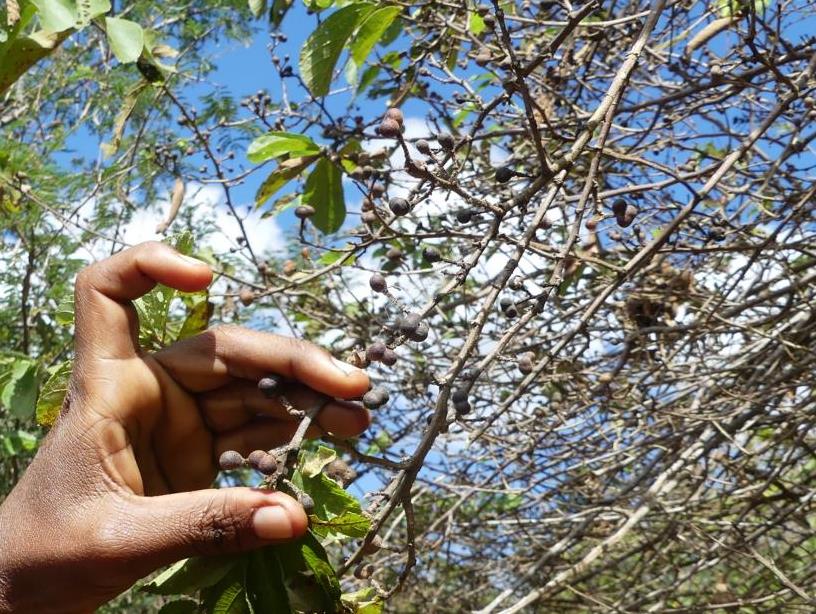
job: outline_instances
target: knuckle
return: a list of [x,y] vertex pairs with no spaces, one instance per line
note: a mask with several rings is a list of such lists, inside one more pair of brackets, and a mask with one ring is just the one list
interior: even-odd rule
[[241,549],[243,536],[247,527],[249,518],[246,513],[241,513],[234,497],[229,495],[214,498],[193,518],[192,525],[195,529],[199,538],[195,540],[202,554],[227,552]]

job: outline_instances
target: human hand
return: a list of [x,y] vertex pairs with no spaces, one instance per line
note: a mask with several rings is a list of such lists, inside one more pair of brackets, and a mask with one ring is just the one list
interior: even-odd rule
[[[152,354],[138,347],[138,319],[131,301],[150,291],[158,282],[183,291],[203,290],[213,277],[207,264],[183,256],[161,243],[145,243],[86,268],[77,277],[75,360],[68,398],[62,414],[18,484],[0,507],[0,612],[87,612],[104,603],[156,568],[188,556],[237,552],[301,536],[308,526],[302,506],[284,493],[247,488],[208,489],[216,475],[218,455],[231,448],[245,455],[257,448],[268,449],[289,441],[297,425],[278,401],[267,399],[257,390],[256,380],[273,372],[296,382],[286,395],[298,407],[312,406],[320,393],[341,399],[356,398],[369,388],[365,372],[334,359],[310,343],[236,327],[218,327]],[[331,400],[319,414],[312,436],[326,430],[342,437],[360,434],[370,423],[367,411],[356,404]]]

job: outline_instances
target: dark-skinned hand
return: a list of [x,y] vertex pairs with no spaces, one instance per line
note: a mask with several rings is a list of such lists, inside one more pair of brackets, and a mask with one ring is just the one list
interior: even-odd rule
[[[78,275],[75,291],[76,330],[74,366],[68,396],[60,417],[16,487],[0,507],[0,613],[90,612],[157,568],[189,556],[239,552],[300,537],[308,526],[302,506],[283,493],[247,488],[212,489],[219,453],[232,448],[246,455],[254,449],[267,449],[288,442],[298,425],[277,401],[264,398],[255,382],[271,372],[296,382],[286,396],[301,409],[316,403],[320,394],[339,399],[357,398],[369,388],[365,372],[337,360],[311,343],[237,327],[219,327],[150,354],[138,345],[138,318],[131,302],[160,283],[186,292],[204,289],[213,276],[207,264],[183,256],[161,243],[144,243],[92,265]],[[357,435],[369,425],[368,412],[356,404],[333,399],[321,411],[309,435],[329,432],[342,437]]]

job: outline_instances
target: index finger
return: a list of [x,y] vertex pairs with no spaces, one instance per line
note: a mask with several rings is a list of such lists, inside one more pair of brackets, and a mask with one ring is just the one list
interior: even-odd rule
[[155,354],[156,359],[183,386],[193,393],[216,389],[235,378],[257,380],[271,373],[302,382],[309,387],[330,396],[344,399],[357,398],[369,389],[369,376],[362,370],[332,357],[328,352],[309,342],[235,326],[221,326],[177,343]]

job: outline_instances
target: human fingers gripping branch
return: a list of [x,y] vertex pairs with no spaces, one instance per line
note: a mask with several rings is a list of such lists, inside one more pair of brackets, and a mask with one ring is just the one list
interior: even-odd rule
[[272,447],[286,440],[297,428],[293,418],[274,400],[261,398],[252,390],[259,377],[275,372],[290,382],[294,403],[310,403],[318,393],[334,398],[317,418],[309,433],[331,432],[343,436],[356,435],[368,426],[368,414],[362,407],[341,400],[358,397],[369,388],[366,373],[333,358],[312,344],[236,327],[219,327],[150,355],[138,346],[138,318],[131,302],[160,283],[184,291],[201,290],[213,277],[208,265],[185,257],[163,244],[147,242],[84,269],[76,281],[76,356],[69,407],[51,431],[34,461],[0,509],[0,612],[82,612],[92,610],[155,568],[187,556],[241,551],[300,536],[308,527],[302,506],[284,493],[246,488],[207,489],[215,476],[217,455],[229,444]]

